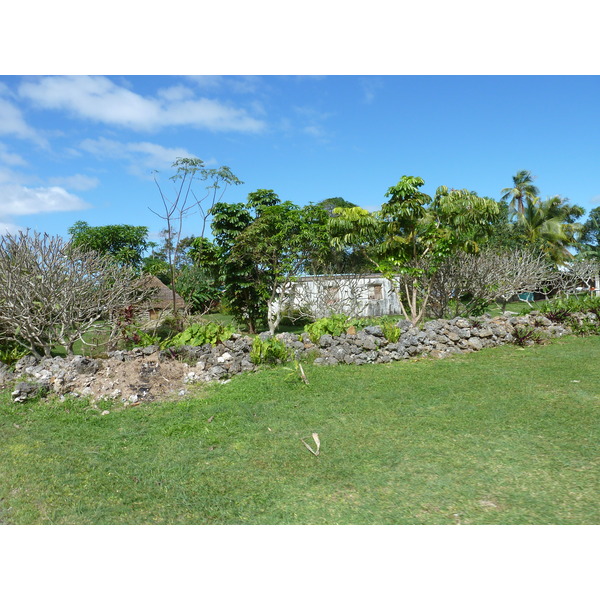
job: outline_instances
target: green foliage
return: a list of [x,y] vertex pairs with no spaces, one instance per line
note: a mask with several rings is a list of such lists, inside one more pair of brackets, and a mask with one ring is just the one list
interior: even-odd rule
[[[539,309],[544,316],[554,322],[562,324],[571,328],[574,334],[582,336],[593,335],[600,335],[600,297],[596,296],[582,295],[584,296],[571,296],[567,298],[558,298],[551,301],[542,303]],[[582,316],[591,313],[595,318],[587,318]]]
[[341,334],[346,333],[349,328],[353,327],[358,331],[368,326],[380,326],[385,337],[390,342],[395,343],[401,335],[401,331],[396,325],[398,319],[397,316],[369,317],[349,317],[343,314],[335,314],[328,317],[322,318],[304,326],[304,329],[313,343],[317,343],[322,335],[340,336]]
[[568,321],[568,324],[571,328],[574,334],[581,336],[600,335],[600,320],[593,321],[589,319],[581,319],[573,318]]
[[501,200],[505,202],[510,200],[510,208],[514,211],[524,213],[524,204],[527,199],[532,200],[539,195],[539,189],[533,185],[534,178],[529,171],[523,170],[519,170],[513,178],[513,187],[509,188],[504,188],[501,192],[503,195]]
[[8,340],[4,340],[0,345],[0,362],[10,366],[14,365],[19,360],[30,353],[26,348]]
[[181,346],[185,345],[194,346],[201,346],[205,344],[210,344],[214,346],[227,340],[235,333],[235,329],[231,326],[213,322],[206,323],[196,323],[187,328],[182,332],[169,340],[168,346]]
[[273,337],[264,340],[257,336],[253,341],[252,348],[250,352],[250,361],[256,365],[286,363],[291,359],[291,349],[286,346],[283,341]]
[[419,190],[425,183],[421,177],[403,176],[395,186],[390,187],[385,195],[389,198],[378,212],[371,213],[361,208],[336,208],[334,212],[337,216],[329,221],[332,243],[338,249],[351,247],[367,256],[376,269],[398,287],[396,276],[401,275],[402,279],[399,299],[403,314],[416,325],[424,317],[433,284],[433,276],[444,259],[457,251],[476,252],[489,236],[499,211],[497,203],[491,199],[478,197],[476,193],[466,190],[450,190],[444,186],[438,187],[434,200]]
[[280,288],[306,269],[309,262],[314,261],[330,247],[326,229],[327,214],[325,210],[313,206],[299,207],[290,202],[282,202],[272,190],[260,189],[249,194],[247,204],[232,204],[218,203],[211,209],[214,243],[198,242],[192,252],[195,260],[203,260],[202,265],[210,265],[217,270],[223,298],[238,321],[246,324],[250,333],[256,333],[259,324],[270,318],[274,324],[277,316],[267,311],[268,306],[272,306]]
[[400,328],[398,327],[392,322],[388,320],[381,321],[381,326],[383,334],[386,340],[391,343],[396,343],[400,337],[402,332]]
[[136,268],[140,268],[142,263],[142,256],[148,245],[147,239],[148,233],[148,228],[144,226],[120,225],[112,225],[91,227],[86,221],[78,221],[67,231],[71,236],[71,243],[73,247],[95,252],[112,255],[119,264]]
[[216,309],[221,299],[222,291],[218,284],[210,274],[205,270],[194,265],[183,268],[177,279],[176,286],[176,290],[186,302],[193,313],[205,313]]
[[580,255],[584,256],[587,258],[595,258],[600,259],[600,207],[596,207],[590,211],[588,218],[582,227],[580,234]]
[[151,256],[149,257],[145,257],[142,262],[142,272],[155,276],[166,285],[170,285],[171,281],[171,272],[169,263],[163,259],[156,256]]
[[146,347],[154,345],[162,346],[163,341],[160,336],[147,332],[138,327],[133,327],[128,332],[125,341],[125,345],[127,349],[131,349],[135,347]]
[[350,208],[358,206],[352,203],[345,200],[341,197],[333,197],[322,200],[315,205],[325,210],[330,217],[335,217],[335,208]]
[[540,331],[530,325],[524,325],[520,326],[516,326],[512,332],[514,344],[523,347],[532,343],[541,343],[544,339]]
[[600,318],[600,296],[582,295],[584,296],[578,296],[560,297],[540,304],[539,311],[545,316],[553,322],[564,323],[570,320],[575,313],[594,313],[599,320]]
[[576,244],[575,235],[579,230],[579,226],[570,222],[577,216],[581,216],[583,209],[576,206],[570,206],[566,201],[559,197],[554,197],[543,201],[537,198],[527,199],[522,212],[517,212],[517,226],[526,244],[543,251],[554,263],[561,264],[573,257],[568,248]]
[[359,322],[359,319],[354,319],[342,314],[334,314],[329,317],[319,319],[312,323],[308,324],[304,327],[305,332],[307,332],[312,342],[317,343],[322,335],[327,335],[338,336],[346,332],[350,326],[357,326]]

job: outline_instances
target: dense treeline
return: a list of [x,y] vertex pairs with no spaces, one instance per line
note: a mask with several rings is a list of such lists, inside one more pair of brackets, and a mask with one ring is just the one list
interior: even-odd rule
[[[131,225],[92,227],[80,221],[69,230],[74,246],[112,254],[119,263],[156,276],[179,293],[194,311],[227,310],[252,333],[267,325],[272,332],[279,326],[284,298],[297,276],[311,274],[350,274],[378,271],[394,282],[405,316],[416,323],[429,314],[456,312],[460,294],[464,310],[474,310],[496,293],[501,300],[511,290],[498,279],[494,287],[487,277],[485,298],[473,298],[474,291],[448,286],[449,273],[456,275],[458,263],[492,272],[504,260],[503,278],[517,277],[516,270],[530,260],[531,272],[552,281],[549,273],[575,261],[600,259],[600,208],[593,209],[584,222],[584,209],[557,195],[542,199],[529,171],[519,171],[498,200],[480,196],[474,191],[438,187],[432,198],[420,190],[426,184],[420,177],[404,176],[388,190],[380,211],[370,212],[337,196],[303,206],[281,199],[273,189],[259,189],[248,194],[246,203],[228,203],[221,200],[227,184],[242,184],[226,167],[208,172],[199,160],[181,159],[175,163],[178,194],[170,204],[160,190],[167,216],[161,244],[148,241],[148,229]],[[181,195],[193,193],[193,184],[209,179],[210,205],[197,212],[197,226],[202,235],[181,237],[181,224],[189,209]],[[546,269],[541,276],[540,257]],[[506,266],[511,255],[515,264]],[[452,293],[452,300],[440,297]]]

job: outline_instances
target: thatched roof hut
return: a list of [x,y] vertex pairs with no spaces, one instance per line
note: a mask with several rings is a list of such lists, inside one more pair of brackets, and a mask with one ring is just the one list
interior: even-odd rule
[[[142,284],[145,289],[149,290],[151,294],[149,299],[143,305],[143,311],[147,311],[149,319],[156,319],[166,310],[173,309],[173,293],[171,289],[155,276],[147,276],[144,280]],[[187,306],[184,300],[179,294],[175,293],[175,301],[177,310],[185,310]]]

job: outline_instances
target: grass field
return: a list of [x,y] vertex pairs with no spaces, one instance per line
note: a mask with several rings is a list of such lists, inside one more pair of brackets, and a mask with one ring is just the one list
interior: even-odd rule
[[[153,403],[123,410],[106,402],[95,411],[82,399],[43,401],[14,406],[7,391],[0,396],[0,522],[22,524],[600,524],[599,461],[600,337],[569,338],[525,349],[507,346],[437,361],[427,359],[393,364],[304,368],[311,384],[306,386],[289,370],[277,368],[236,377],[228,384],[199,387],[194,396],[177,402]],[[318,433],[322,446],[318,457],[308,452],[301,439],[315,447],[311,434]]]

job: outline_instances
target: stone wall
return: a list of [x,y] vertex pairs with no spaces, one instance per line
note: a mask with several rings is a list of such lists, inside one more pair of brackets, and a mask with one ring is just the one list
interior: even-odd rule
[[[231,339],[214,347],[208,344],[197,347],[184,346],[175,350],[161,350],[156,346],[113,352],[105,359],[94,359],[78,356],[66,358],[55,357],[38,361],[30,355],[17,362],[14,373],[0,367],[0,383],[15,385],[12,397],[15,402],[21,402],[33,396],[52,392],[59,395],[70,393],[98,398],[105,397],[120,400],[127,405],[171,395],[186,395],[188,384],[215,380],[225,382],[236,374],[258,369],[249,358],[253,338],[235,333]],[[284,342],[297,360],[314,360],[314,365],[385,363],[423,356],[442,358],[457,353],[466,353],[514,342],[517,328],[531,328],[543,339],[556,338],[571,333],[569,327],[554,323],[536,311],[524,316],[516,316],[509,313],[495,318],[438,320],[426,322],[422,328],[413,327],[408,321],[398,321],[401,334],[397,342],[388,342],[379,326],[368,327],[355,333],[336,336],[324,335],[314,344],[306,332],[298,336],[286,332],[275,337]],[[597,322],[596,315],[579,315],[579,319]],[[259,336],[267,340],[271,335],[264,333]]]

